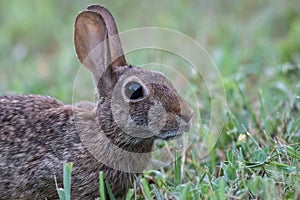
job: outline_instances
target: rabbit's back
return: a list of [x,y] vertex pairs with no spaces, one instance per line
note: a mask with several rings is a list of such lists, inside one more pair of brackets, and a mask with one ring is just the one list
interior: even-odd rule
[[[85,198],[92,199],[98,197],[98,175],[99,170],[103,170],[107,174],[113,175],[115,179],[123,178],[125,182],[128,178],[127,174],[112,171],[108,168],[101,164],[85,149],[75,128],[74,124],[73,107],[67,106],[52,98],[48,97],[33,95],[11,95],[0,97],[0,199],[46,199],[58,199],[55,187],[54,175],[56,176],[60,187],[62,187],[62,163],[68,161],[74,162],[74,168],[72,174],[72,196],[75,198]],[[126,191],[128,185],[125,183],[126,188],[122,189],[122,185],[118,186],[116,193]],[[93,118],[90,122],[84,122],[86,125],[95,123]]]
[[[56,100],[49,97],[34,95],[9,95],[0,97],[0,196],[4,199],[26,199],[30,197],[39,198],[43,198],[42,195],[47,194],[47,197],[55,197],[56,193],[54,181],[54,174],[58,176],[61,170],[61,163],[64,157],[63,154],[66,144],[62,144],[66,135],[64,131],[71,125],[69,121],[61,120],[63,118],[70,119],[72,110],[62,109],[64,105]],[[48,192],[53,190],[52,194]]]
[[[56,138],[64,135],[65,130],[70,130],[69,126],[72,126],[72,111],[71,107],[68,107],[56,100],[50,97],[35,95],[9,95],[0,97],[0,138],[1,146],[0,151],[3,152],[4,147],[8,146],[11,147],[21,147],[18,149],[10,149],[19,152],[23,149],[23,145],[27,148],[34,148],[33,143],[36,149],[43,145],[50,145],[49,141],[53,139],[58,142]],[[61,135],[56,133],[61,132]]]

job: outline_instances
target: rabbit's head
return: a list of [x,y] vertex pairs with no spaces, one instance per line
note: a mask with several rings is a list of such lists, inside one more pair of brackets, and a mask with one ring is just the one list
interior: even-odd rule
[[[105,105],[101,107],[97,114],[101,121],[106,121],[102,126],[110,126],[107,124],[114,124],[125,133],[137,139],[136,141],[148,139],[151,140],[158,138],[165,140],[176,137],[189,130],[193,112],[189,105],[185,102],[172,85],[161,73],[143,69],[127,64],[121,44],[116,25],[112,16],[108,10],[98,5],[92,5],[77,15],[75,26],[74,39],[76,52],[80,62],[92,72],[97,86],[99,97],[99,103]],[[102,127],[104,130],[108,127]]]

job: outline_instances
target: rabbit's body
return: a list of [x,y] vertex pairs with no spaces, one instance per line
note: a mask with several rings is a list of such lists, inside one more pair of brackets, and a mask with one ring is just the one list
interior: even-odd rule
[[73,162],[72,183],[72,199],[94,199],[99,197],[98,174],[100,170],[104,172],[105,177],[117,199],[124,199],[127,191],[132,184],[134,176],[147,168],[151,162],[151,152],[155,138],[166,140],[177,137],[189,130],[193,112],[186,102],[180,96],[172,85],[161,73],[145,70],[127,64],[113,17],[107,9],[97,5],[93,5],[78,14],[75,23],[74,41],[76,53],[81,63],[92,72],[95,79],[98,95],[97,103],[84,102],[73,105],[66,105],[52,98],[35,95],[9,95],[0,97],[0,199],[58,199],[53,176],[57,178],[58,186],[62,188],[62,166],[64,162]]
[[[106,136],[101,137],[103,133],[94,125],[97,124],[94,105],[85,103],[81,105],[69,106],[64,105],[56,100],[49,97],[34,95],[10,95],[0,97],[0,191],[0,199],[46,199],[57,199],[58,197],[55,186],[54,175],[56,176],[60,187],[62,187],[62,164],[67,161],[74,163],[74,168],[72,174],[72,196],[77,199],[93,199],[99,197],[99,192],[98,174],[100,170],[104,171],[105,176],[111,184],[113,192],[117,197],[126,193],[132,181],[128,173],[112,169],[102,164],[86,149],[82,143],[78,131],[85,129],[89,129],[92,134],[97,134],[100,140],[106,140]],[[76,117],[77,125],[82,124],[85,128],[75,127],[74,111],[83,118]],[[103,143],[98,145],[105,145],[105,141]],[[114,159],[114,155],[110,158]]]

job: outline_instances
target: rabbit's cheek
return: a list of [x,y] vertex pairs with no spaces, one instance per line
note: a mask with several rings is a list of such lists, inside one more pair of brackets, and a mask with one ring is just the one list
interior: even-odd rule
[[132,103],[130,103],[129,110],[129,115],[132,121],[137,125],[143,127],[147,127],[149,123],[149,111],[152,105],[150,101],[144,100],[144,101]]
[[160,102],[157,102],[150,108],[148,113],[149,123],[149,129],[151,129],[151,132],[155,135],[159,134],[161,130],[165,125],[167,121],[168,117],[168,114],[165,109],[161,104]]

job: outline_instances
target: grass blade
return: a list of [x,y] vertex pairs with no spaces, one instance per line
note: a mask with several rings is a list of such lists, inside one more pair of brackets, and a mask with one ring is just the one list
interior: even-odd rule
[[66,200],[65,192],[64,189],[60,188],[57,188],[57,190],[59,197],[60,200]]
[[154,184],[152,184],[151,187],[153,189],[156,199],[157,200],[162,200],[161,195],[160,195],[158,190]]
[[174,172],[174,182],[175,186],[177,186],[181,184],[181,157],[179,152],[177,152],[179,151],[175,152],[175,161],[174,166],[175,164],[174,169],[175,167]]
[[63,173],[63,178],[64,190],[65,198],[66,200],[70,200],[71,198],[71,172],[72,174],[73,163],[71,162],[67,163],[64,164]]
[[142,189],[144,195],[147,200],[151,200],[153,199],[151,194],[150,189],[146,180],[147,179],[142,178],[144,179],[141,179]]
[[131,189],[127,192],[126,199],[127,200],[131,200],[133,195],[134,195],[134,191]]
[[101,200],[105,200],[106,199],[105,190],[104,180],[104,176],[102,171],[100,171],[99,174],[99,186],[100,196]]
[[105,184],[107,192],[108,192],[109,198],[111,200],[115,200],[115,198],[112,192],[112,190],[107,180],[105,180]]

